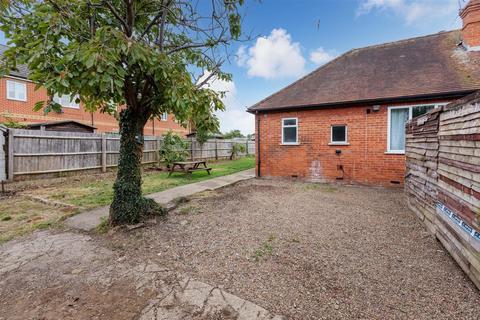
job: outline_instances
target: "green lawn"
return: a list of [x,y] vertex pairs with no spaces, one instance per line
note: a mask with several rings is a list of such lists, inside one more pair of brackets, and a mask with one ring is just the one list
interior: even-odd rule
[[[144,194],[158,192],[178,186],[222,176],[249,169],[254,167],[255,161],[254,157],[246,157],[231,161],[224,161],[213,163],[209,163],[208,166],[213,168],[210,175],[205,171],[194,172],[191,176],[180,173],[175,173],[168,178],[168,172],[162,171],[154,171],[146,172],[143,177],[143,188]],[[112,187],[114,181],[112,176],[110,178],[101,180],[78,183],[67,184],[60,187],[50,188],[42,191],[43,196],[50,199],[77,206],[84,208],[92,208],[100,206],[107,205],[112,201],[113,193]]]

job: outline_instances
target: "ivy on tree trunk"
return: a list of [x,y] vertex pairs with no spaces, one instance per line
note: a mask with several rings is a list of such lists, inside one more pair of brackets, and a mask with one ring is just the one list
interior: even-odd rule
[[143,128],[145,123],[138,113],[133,112],[128,108],[120,112],[120,150],[117,177],[114,186],[114,198],[110,208],[110,223],[114,225],[128,223],[137,223],[144,215],[163,214],[165,210],[153,200],[143,197],[141,188],[142,182],[142,169],[141,165],[143,154]]

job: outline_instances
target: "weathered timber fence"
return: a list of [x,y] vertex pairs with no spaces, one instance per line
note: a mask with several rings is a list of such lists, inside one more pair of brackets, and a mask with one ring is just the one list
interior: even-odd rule
[[405,186],[409,207],[417,214],[431,233],[435,235],[474,283],[480,288],[480,102],[480,93],[476,93],[425,115],[413,119],[407,123],[406,149],[407,167]]
[[[105,172],[108,168],[117,166],[119,157],[120,137],[114,134],[101,134],[45,131],[16,129],[9,129],[7,143],[7,176],[10,181],[21,176],[48,174],[96,169]],[[190,145],[189,149],[191,158],[208,160],[229,158],[232,145],[238,143],[245,145],[245,152],[238,155],[252,154],[255,150],[254,142],[246,139],[222,140],[209,140],[202,145],[194,139],[188,139]],[[145,136],[144,141],[143,164],[153,164],[160,161],[159,150],[163,142],[163,137]]]
[[6,156],[5,154],[7,149],[6,142],[6,135],[8,131],[8,129],[0,124],[0,181],[2,181],[6,179]]

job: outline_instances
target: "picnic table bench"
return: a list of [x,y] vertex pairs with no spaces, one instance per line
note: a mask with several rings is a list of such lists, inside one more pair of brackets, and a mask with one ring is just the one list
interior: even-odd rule
[[[179,162],[174,162],[170,168],[169,177],[172,173],[177,172],[182,172],[188,174],[192,174],[192,172],[205,170],[210,176],[210,172],[213,168],[207,167],[206,161],[181,161]],[[203,167],[200,166],[203,165]]]

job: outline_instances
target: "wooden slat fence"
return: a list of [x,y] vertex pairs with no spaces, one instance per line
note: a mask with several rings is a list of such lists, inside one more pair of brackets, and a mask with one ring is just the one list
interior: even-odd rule
[[[114,134],[100,134],[69,132],[60,132],[18,129],[9,129],[7,147],[7,178],[12,181],[15,177],[98,169],[104,172],[109,168],[117,166],[119,157],[120,137]],[[245,145],[246,151],[238,156],[255,153],[255,143],[246,139],[224,140],[210,140],[201,145],[194,139],[187,139],[189,146],[190,158],[210,160],[228,158],[233,144],[238,143]],[[163,138],[155,136],[144,136],[143,164],[152,164],[160,161],[159,150],[163,142]]]
[[480,288],[480,92],[445,106],[439,110],[411,120],[407,125],[406,157],[407,161],[407,173],[405,181],[405,189],[409,206],[419,217],[424,223],[429,231],[435,235],[474,283]]
[[8,131],[8,129],[0,124],[0,181],[2,181],[6,179],[6,135]]
[[189,151],[192,159],[225,159],[230,157],[231,153],[232,146],[235,144],[240,144],[244,146],[246,152],[239,153],[239,156],[251,155],[255,155],[255,142],[245,139],[240,138],[236,139],[227,140],[221,139],[213,139],[209,140],[202,145],[194,139],[188,139],[190,147],[189,146]]

